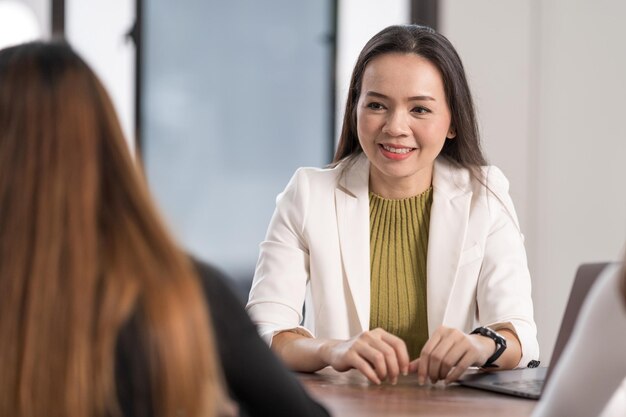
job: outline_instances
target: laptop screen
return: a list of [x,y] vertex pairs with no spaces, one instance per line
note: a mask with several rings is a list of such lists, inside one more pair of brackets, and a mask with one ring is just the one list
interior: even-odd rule
[[563,317],[559,332],[556,341],[546,379],[547,380],[559,359],[571,335],[579,313],[583,303],[591,287],[604,269],[610,263],[605,262],[601,263],[593,263],[583,264],[578,268]]

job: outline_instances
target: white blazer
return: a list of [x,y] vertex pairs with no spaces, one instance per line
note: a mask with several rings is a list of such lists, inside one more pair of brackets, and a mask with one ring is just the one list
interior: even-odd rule
[[[331,169],[300,168],[280,195],[264,241],[260,244],[260,253],[246,310],[257,325],[262,337],[269,343],[277,331],[293,329],[314,337],[346,340],[369,328],[370,308],[369,161],[362,154],[350,164],[345,162]],[[523,354],[518,366],[524,366],[539,355],[531,296],[531,284],[523,241],[512,202],[508,193],[508,182],[500,170],[494,166],[484,168],[487,187],[472,177],[466,169],[457,168],[441,156],[435,161],[427,263],[427,316],[430,335],[442,324],[468,332],[481,325],[504,324],[516,333],[521,343]],[[306,302],[303,324],[303,306]]]

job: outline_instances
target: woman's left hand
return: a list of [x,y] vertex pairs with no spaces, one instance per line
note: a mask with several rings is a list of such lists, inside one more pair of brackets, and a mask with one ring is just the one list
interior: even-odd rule
[[457,380],[469,366],[482,366],[495,351],[496,347],[494,340],[476,334],[472,335],[464,333],[457,329],[440,326],[433,334],[423,347],[419,358],[410,363],[409,372],[417,372],[419,385],[423,384],[428,377],[432,383],[445,379],[446,384]]

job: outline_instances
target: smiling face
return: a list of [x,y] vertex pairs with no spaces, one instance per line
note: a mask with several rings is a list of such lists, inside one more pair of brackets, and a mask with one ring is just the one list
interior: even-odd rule
[[416,54],[389,53],[378,56],[367,65],[363,74],[360,96],[357,105],[357,131],[360,144],[370,163],[370,191],[387,198],[404,198],[419,194],[431,186],[434,159],[439,155],[447,137],[452,139],[455,135],[451,125],[451,116],[445,96],[442,78],[436,66],[426,59]]

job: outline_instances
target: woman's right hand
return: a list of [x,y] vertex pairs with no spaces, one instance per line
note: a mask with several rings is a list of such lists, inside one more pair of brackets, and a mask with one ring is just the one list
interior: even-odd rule
[[399,374],[407,375],[409,368],[409,357],[406,345],[402,339],[380,328],[365,331],[349,340],[345,341],[326,341],[322,347],[321,352],[324,361],[338,371],[346,371],[353,368],[357,369],[373,383],[379,384],[386,379],[395,385]]

